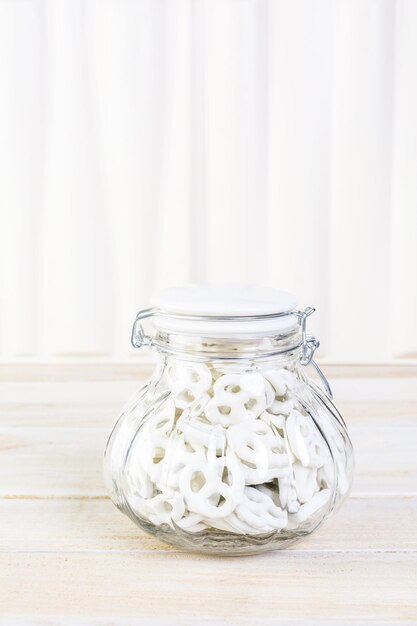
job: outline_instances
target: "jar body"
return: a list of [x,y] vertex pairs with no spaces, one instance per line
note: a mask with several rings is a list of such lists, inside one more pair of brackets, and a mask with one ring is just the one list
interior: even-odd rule
[[245,554],[283,547],[316,529],[343,500],[350,490],[353,474],[353,452],[344,422],[330,400],[305,374],[296,351],[272,356],[218,358],[214,355],[160,354],[158,366],[150,379],[128,403],[110,435],[105,454],[105,477],[114,503],[139,526],[167,543],[186,550],[226,555]]

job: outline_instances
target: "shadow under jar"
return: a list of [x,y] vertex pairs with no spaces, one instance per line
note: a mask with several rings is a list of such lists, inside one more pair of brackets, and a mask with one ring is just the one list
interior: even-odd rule
[[[158,365],[148,382],[131,398],[113,429],[105,450],[105,479],[115,505],[145,531],[174,546],[191,551],[225,555],[249,554],[284,547],[315,530],[349,494],[353,475],[353,452],[344,421],[332,402],[330,389],[324,376],[312,359],[318,341],[306,334],[306,319],[315,309],[296,310],[296,301],[289,294],[268,288],[232,286],[223,287],[192,286],[161,291],[152,299],[153,308],[138,313],[131,340],[135,347],[150,345],[158,354]],[[305,366],[311,363],[315,366],[325,387],[325,392],[305,375]],[[152,338],[144,334],[141,319],[152,318],[154,333]]]

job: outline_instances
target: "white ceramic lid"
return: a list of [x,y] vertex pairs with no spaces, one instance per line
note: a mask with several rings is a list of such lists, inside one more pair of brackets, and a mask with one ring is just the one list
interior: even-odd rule
[[[271,288],[252,285],[235,285],[190,285],[160,290],[151,299],[151,304],[156,310],[154,320],[155,327],[159,329],[174,332],[226,337],[247,334],[265,334],[289,330],[298,324],[297,316],[290,313],[297,307],[297,301],[291,294]],[[240,320],[220,320],[216,317],[240,317],[267,316],[289,312],[289,314],[273,318]],[[204,320],[192,319],[192,316],[205,316]]]

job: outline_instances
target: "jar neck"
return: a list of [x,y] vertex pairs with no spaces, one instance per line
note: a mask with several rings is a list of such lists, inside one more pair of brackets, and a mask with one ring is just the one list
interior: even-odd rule
[[221,337],[210,337],[180,334],[163,331],[158,331],[153,339],[152,344],[159,352],[166,355],[193,361],[216,360],[222,361],[259,360],[279,359],[284,362],[298,362],[300,358],[302,337],[300,328],[298,327],[283,333],[264,336],[246,336],[225,338]]

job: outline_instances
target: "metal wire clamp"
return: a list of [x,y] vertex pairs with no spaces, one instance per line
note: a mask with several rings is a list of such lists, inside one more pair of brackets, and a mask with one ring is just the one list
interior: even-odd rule
[[306,309],[297,312],[300,322],[302,336],[301,347],[302,353],[300,359],[301,365],[306,366],[310,364],[314,367],[322,382],[326,393],[330,399],[333,399],[333,394],[329,383],[326,377],[315,361],[313,359],[314,354],[321,342],[312,335],[308,335],[306,332],[306,322],[308,317],[315,312],[315,308],[311,307],[307,307]]
[[132,328],[131,343],[134,348],[140,348],[144,346],[150,346],[152,343],[152,338],[148,335],[146,335],[141,322],[144,319],[151,317],[154,313],[156,309],[150,308],[139,311],[137,314]]

